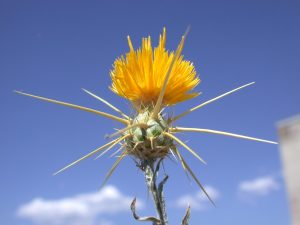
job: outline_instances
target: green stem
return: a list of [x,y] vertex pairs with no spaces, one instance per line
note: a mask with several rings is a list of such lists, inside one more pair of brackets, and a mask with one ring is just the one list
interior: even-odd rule
[[168,225],[167,212],[166,214],[165,202],[163,194],[163,186],[169,177],[167,176],[160,182],[158,186],[157,185],[157,177],[161,160],[156,163],[155,162],[154,160],[146,160],[142,162],[142,164],[144,171],[147,186],[152,195],[155,205],[158,216],[160,220],[160,225]]
[[[168,225],[168,221],[163,193],[163,188],[168,178],[167,174],[162,181],[157,184],[157,178],[161,163],[162,159],[158,160],[145,160],[136,164],[141,168],[144,173],[148,190],[151,192],[153,200],[155,204],[156,209],[158,218],[152,216],[144,217],[140,217],[136,212],[136,208],[135,206],[136,202],[136,198],[132,201],[131,206],[131,210],[134,218],[139,221],[146,222],[144,221],[152,222],[152,225]],[[190,207],[189,206],[181,223],[183,225],[188,225],[190,216]]]

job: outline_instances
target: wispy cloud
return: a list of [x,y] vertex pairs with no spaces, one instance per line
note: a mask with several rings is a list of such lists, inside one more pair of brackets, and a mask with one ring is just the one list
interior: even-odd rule
[[279,189],[280,187],[280,185],[276,179],[272,176],[263,176],[265,177],[260,177],[250,180],[240,182],[238,189],[240,194],[252,196],[265,196],[269,194],[273,191],[275,191]]
[[[185,208],[190,205],[191,206],[193,210],[204,210],[208,208],[211,203],[210,202],[207,197],[202,191],[199,191],[193,194],[187,194],[182,196],[176,200],[175,205],[176,207]],[[213,200],[215,201],[220,197],[220,193],[215,187],[211,186],[205,186],[205,189],[206,191]]]
[[[133,197],[123,195],[115,186],[108,186],[97,192],[80,194],[72,197],[53,200],[48,200],[41,198],[36,198],[29,202],[19,207],[16,214],[21,218],[25,218],[31,220],[36,224],[59,225],[93,225],[97,223],[97,225],[112,224],[110,221],[104,220],[99,220],[99,216],[103,215],[120,213],[128,210]],[[140,205],[141,201],[139,201]]]

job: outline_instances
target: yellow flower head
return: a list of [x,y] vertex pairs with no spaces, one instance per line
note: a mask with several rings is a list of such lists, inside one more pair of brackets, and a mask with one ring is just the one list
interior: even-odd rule
[[[164,28],[163,33],[160,37],[158,46],[152,50],[151,39],[150,37],[142,39],[142,47],[136,50],[135,51],[129,36],[128,35],[129,52],[124,56],[117,58],[114,63],[111,73],[112,83],[111,90],[117,94],[131,101],[136,106],[150,106],[156,103],[163,86],[167,74],[170,73],[169,78],[163,98],[163,105],[172,105],[182,101],[184,101],[199,95],[199,93],[191,92],[200,82],[193,65],[190,61],[184,60],[182,55],[180,55],[184,44],[184,37],[178,46],[178,50],[176,53],[165,50],[166,38],[166,29]],[[177,57],[177,52],[179,53]]]

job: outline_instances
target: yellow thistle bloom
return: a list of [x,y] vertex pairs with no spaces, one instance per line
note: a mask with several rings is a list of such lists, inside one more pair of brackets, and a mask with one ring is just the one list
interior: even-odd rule
[[121,143],[121,147],[114,154],[123,151],[107,175],[105,182],[110,176],[125,156],[129,155],[133,156],[142,162],[147,161],[155,161],[158,159],[162,159],[171,154],[179,159],[182,165],[183,169],[189,173],[204,192],[209,197],[178,149],[177,144],[181,146],[201,161],[204,162],[196,152],[174,135],[178,132],[194,132],[216,134],[269,143],[276,144],[276,142],[256,138],[222,131],[200,128],[173,127],[174,123],[182,117],[217,100],[253,84],[254,82],[241,86],[202,103],[172,118],[167,119],[161,113],[161,109],[165,106],[171,105],[197,96],[199,93],[191,92],[200,82],[192,63],[183,59],[181,54],[186,36],[186,34],[183,36],[175,52],[170,52],[165,49],[166,39],[166,33],[165,29],[160,37],[158,46],[153,51],[150,37],[143,39],[141,48],[135,51],[129,37],[128,40],[130,51],[124,56],[119,57],[114,63],[113,69],[111,72],[112,83],[111,90],[117,94],[131,101],[138,113],[131,118],[107,101],[84,89],[85,92],[104,103],[122,116],[120,117],[94,109],[73,104],[42,97],[17,91],[17,93],[42,100],[89,112],[115,120],[125,125],[125,127],[109,137],[118,136],[119,137],[98,148],[63,168],[54,174],[59,173],[87,158],[102,151],[101,156],[114,148],[117,144]]
[[[120,96],[130,100],[136,107],[154,105],[156,102],[162,89],[167,74],[170,73],[169,78],[163,98],[163,105],[172,105],[185,100],[198,96],[198,93],[189,93],[199,84],[200,80],[196,75],[195,69],[192,63],[183,59],[183,55],[176,56],[174,52],[170,52],[165,49],[166,41],[166,30],[164,27],[163,34],[160,36],[158,45],[153,51],[151,43],[151,37],[143,38],[142,47],[136,50],[135,51],[130,38],[128,35],[129,52],[124,56],[117,58],[114,63],[114,67],[110,74],[111,74],[112,82],[111,90]],[[184,43],[184,38],[179,45],[178,48],[181,53]]]

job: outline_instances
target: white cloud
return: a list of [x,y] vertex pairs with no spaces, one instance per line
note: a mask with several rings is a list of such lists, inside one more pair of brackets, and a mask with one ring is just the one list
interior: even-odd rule
[[[113,224],[109,221],[105,220],[99,220],[99,215],[115,214],[129,210],[130,204],[133,198],[122,194],[115,186],[107,186],[98,192],[88,193],[77,195],[72,197],[53,200],[48,200],[41,198],[36,198],[29,202],[23,205],[18,209],[17,214],[20,218],[30,219],[37,224],[50,225],[96,225],[94,224],[100,225]],[[140,201],[138,201],[140,207],[142,206]]]
[[[207,197],[203,192],[204,191],[198,191],[197,193],[190,195],[192,194],[187,194],[182,196],[176,200],[175,205],[178,207],[182,208],[186,208],[190,205],[193,210],[206,210],[210,203],[211,204],[208,198]],[[219,191],[215,188],[211,186],[205,186],[205,189],[206,191],[213,201],[217,200],[220,196],[220,195]]]
[[259,177],[255,179],[241,182],[238,188],[240,193],[249,195],[254,196],[265,196],[269,194],[271,192],[279,189],[281,187],[280,186],[276,179],[272,176],[266,176],[262,177]]

